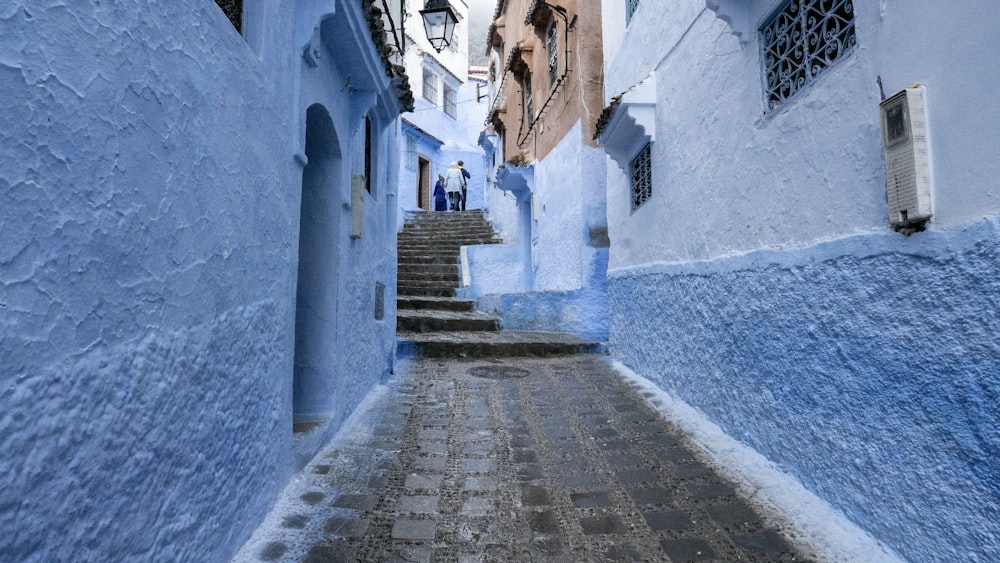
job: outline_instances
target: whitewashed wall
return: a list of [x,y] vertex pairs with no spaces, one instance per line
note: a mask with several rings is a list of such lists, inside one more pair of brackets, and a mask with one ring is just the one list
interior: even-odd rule
[[[996,130],[1000,123],[1000,106],[989,102],[1000,79],[1000,66],[980,62],[996,60],[1000,48],[991,40],[1000,6],[969,2],[946,3],[861,0],[853,2],[858,48],[773,114],[766,114],[756,29],[779,3],[689,0],[664,4],[644,1],[626,30],[623,18],[608,17],[606,91],[608,101],[656,70],[656,109],[652,198],[635,212],[630,209],[627,175],[611,160],[608,167],[609,272],[612,355],[707,414],[727,432],[755,448],[903,557],[915,561],[992,560],[1000,557],[995,503],[1000,436],[995,433],[1000,376],[999,322],[990,313],[1000,297],[1000,210]],[[932,163],[934,214],[925,231],[908,237],[889,230],[879,120],[880,78],[887,96],[917,81],[926,86]],[[743,33],[744,45],[707,4],[712,4]],[[623,9],[620,2],[605,1],[605,15]]]

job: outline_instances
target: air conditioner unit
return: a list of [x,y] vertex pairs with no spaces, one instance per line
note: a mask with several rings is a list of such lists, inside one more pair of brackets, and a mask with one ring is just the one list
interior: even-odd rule
[[886,185],[890,224],[898,229],[921,225],[932,217],[931,194],[931,178],[925,105],[925,91],[923,85],[915,85],[901,91],[880,103],[884,153],[886,168]]

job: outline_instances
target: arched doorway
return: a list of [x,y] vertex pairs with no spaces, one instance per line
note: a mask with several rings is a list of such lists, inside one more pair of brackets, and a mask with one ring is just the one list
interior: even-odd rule
[[300,424],[328,419],[333,394],[339,264],[340,222],[339,206],[342,178],[341,150],[330,114],[321,104],[314,104],[307,109],[305,153],[309,162],[302,172],[302,184],[296,306],[294,369],[293,384],[293,421]]

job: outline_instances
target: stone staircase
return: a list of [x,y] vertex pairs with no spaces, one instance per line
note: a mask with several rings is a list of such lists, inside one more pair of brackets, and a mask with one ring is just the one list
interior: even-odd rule
[[398,236],[397,329],[397,354],[406,357],[487,357],[542,356],[596,352],[599,345],[564,334],[545,332],[501,331],[498,318],[474,311],[472,301],[456,298],[456,289],[459,284],[459,259],[461,246],[500,243],[488,221],[483,216],[481,210],[455,212],[412,212]]

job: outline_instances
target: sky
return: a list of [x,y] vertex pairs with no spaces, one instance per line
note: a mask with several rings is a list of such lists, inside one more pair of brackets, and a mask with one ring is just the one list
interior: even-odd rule
[[466,0],[469,7],[470,26],[469,31],[469,57],[471,65],[486,66],[488,61],[485,54],[486,46],[486,36],[496,5],[496,0]]

